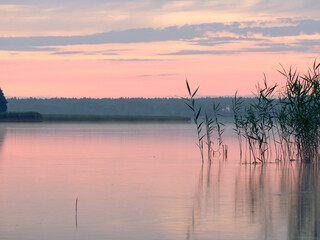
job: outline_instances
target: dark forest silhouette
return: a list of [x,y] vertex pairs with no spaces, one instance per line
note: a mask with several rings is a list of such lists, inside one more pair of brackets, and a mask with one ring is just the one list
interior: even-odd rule
[[0,112],[6,112],[7,110],[7,101],[5,97],[1,88],[0,89]]
[[[48,99],[30,98],[21,99],[17,98],[8,98],[8,110],[11,112],[24,112],[28,111],[37,112],[44,114],[86,114],[109,115],[138,115],[161,116],[174,116],[191,117],[191,113],[180,98],[119,98],[115,99],[107,98],[102,99],[86,98],[52,98]],[[217,98],[198,98],[197,103],[205,109],[211,110],[213,102],[219,103],[222,110],[222,114],[227,117],[232,117],[231,105],[232,97],[219,97]],[[244,100],[248,105],[252,100],[252,98],[245,98]]]

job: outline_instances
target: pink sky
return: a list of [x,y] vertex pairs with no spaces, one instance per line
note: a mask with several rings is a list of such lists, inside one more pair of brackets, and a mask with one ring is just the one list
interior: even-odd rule
[[218,96],[233,95],[237,89],[240,95],[250,95],[257,82],[261,81],[264,73],[271,82],[283,80],[276,70],[280,68],[280,63],[286,67],[293,66],[303,70],[310,66],[320,53],[320,17],[315,9],[320,9],[320,3],[311,1],[270,1],[263,3],[256,1],[161,1],[120,1],[84,1],[42,1],[32,0],[27,2],[15,0],[0,3],[0,85],[6,96],[29,97],[90,97],[95,98],[114,97],[171,97],[186,95],[185,81],[186,77],[193,87],[200,85],[199,96]]

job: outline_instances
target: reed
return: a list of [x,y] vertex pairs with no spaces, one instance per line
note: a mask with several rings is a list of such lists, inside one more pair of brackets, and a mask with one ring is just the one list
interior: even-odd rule
[[214,129],[214,121],[205,111],[205,118],[206,136],[206,141],[208,153],[208,160],[210,164],[212,160],[211,157],[213,154],[212,144],[213,144],[212,140],[212,136]]
[[[287,71],[284,67],[279,71],[286,79],[284,87],[280,88],[278,84],[269,85],[264,75],[263,83],[256,86],[256,93],[253,101],[246,108],[241,98],[237,96],[237,91],[232,101],[232,108],[234,115],[234,120],[235,126],[234,130],[237,135],[240,149],[240,159],[242,162],[243,148],[249,153],[250,162],[255,164],[259,163],[263,164],[273,159],[277,161],[291,161],[298,160],[304,162],[318,162],[320,157],[320,63],[314,62],[313,66],[304,75],[295,70],[290,67]],[[201,117],[201,106],[197,108],[195,105],[195,96],[199,87],[192,93],[188,81],[186,81],[189,97],[184,99],[187,105],[193,112],[193,119],[196,125],[198,137],[198,146],[201,153],[202,163],[204,162],[203,149],[204,148],[203,139],[206,135],[206,143],[208,150],[208,160],[211,164],[211,155],[223,149],[224,160],[225,159],[227,146],[222,144],[223,124],[219,119],[220,115],[220,106],[213,104],[213,112],[211,115],[206,113]],[[213,135],[217,133],[218,146],[217,150],[213,150]],[[204,135],[202,132],[202,126],[204,123],[206,128]],[[243,145],[244,140],[245,148]]]
[[281,103],[282,110],[286,115],[286,120],[283,124],[285,129],[289,130],[287,134],[291,134],[287,138],[292,138],[294,141],[298,159],[306,162],[319,161],[320,127],[320,83],[319,72],[320,62],[318,65],[315,60],[312,68],[305,74],[300,74],[298,71],[291,68],[287,71],[283,68],[279,72],[287,79],[285,88],[282,94],[282,99]]
[[199,88],[199,86],[193,93],[191,90],[188,82],[186,79],[186,84],[189,96],[188,98],[181,98],[184,99],[186,105],[190,108],[193,113],[193,120],[196,125],[197,135],[198,141],[197,145],[200,151],[202,161],[202,165],[204,162],[204,158],[203,151],[204,146],[203,139],[205,136],[202,132],[202,126],[204,122],[200,117],[201,111],[201,105],[200,107],[196,107],[195,102],[195,96]]
[[221,110],[220,104],[217,104],[213,103],[213,116],[212,116],[214,128],[216,130],[217,136],[218,146],[217,150],[214,151],[214,153],[219,153],[220,155],[221,150],[223,150],[222,153],[224,159],[225,157],[226,152],[224,147],[223,144],[222,136],[224,132],[224,123],[221,122],[220,119],[222,115],[220,114]]
[[[312,68],[305,74],[301,74],[296,70],[289,68],[289,70],[282,69],[280,72],[286,79],[285,86],[281,88],[276,84],[269,86],[265,77],[262,85],[257,85],[256,90],[255,100],[248,108],[243,107],[243,103],[236,93],[232,103],[232,109],[234,113],[235,131],[238,137],[240,148],[240,159],[242,156],[242,138],[244,138],[249,149],[250,155],[253,159],[253,163],[264,163],[270,160],[271,155],[277,160],[291,161],[296,159],[305,162],[313,162],[319,160],[320,133],[320,84],[319,73],[320,65],[315,61]],[[278,91],[278,96],[275,95]]]
[[234,120],[235,128],[233,128],[233,129],[237,135],[239,145],[240,155],[240,162],[242,159],[242,135],[244,134],[243,131],[243,121],[241,111],[243,101],[241,97],[237,97],[237,92],[236,92],[233,99],[232,98],[232,103],[231,108],[234,114]]
[[75,225],[78,230],[78,198],[77,196],[75,203]]
[[219,145],[219,149],[221,148],[223,143],[222,136],[224,132],[224,123],[223,123],[220,121],[220,117],[222,117],[221,112],[220,114],[221,110],[220,104],[217,104],[213,103],[213,120],[215,127],[217,131],[218,136],[217,137]]
[[[195,96],[198,91],[199,87],[193,92],[191,91],[190,86],[186,79],[186,84],[188,92],[188,98],[182,98],[185,102],[186,105],[190,108],[193,113],[193,120],[196,125],[198,141],[197,145],[199,148],[201,154],[202,164],[204,163],[204,139],[206,136],[206,141],[208,158],[208,162],[211,163],[214,153],[220,153],[223,144],[222,137],[224,130],[223,128],[224,124],[219,120],[221,108],[219,104],[213,103],[212,114],[205,112],[203,117],[201,105],[200,108],[196,106]],[[218,141],[218,146],[216,150],[213,149],[214,140],[213,139],[216,132],[216,137]],[[227,155],[227,150],[223,150],[223,156]],[[202,126],[205,126],[205,133],[203,133]]]

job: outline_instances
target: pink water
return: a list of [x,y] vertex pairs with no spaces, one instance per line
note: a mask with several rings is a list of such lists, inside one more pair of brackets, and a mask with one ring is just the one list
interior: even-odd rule
[[199,151],[195,143],[196,139],[194,126],[190,124],[0,124],[0,240],[87,239],[93,240],[108,239],[114,240],[143,239],[283,239],[317,239],[316,234],[320,233],[320,211],[318,207],[318,175],[313,167],[298,168],[295,164],[284,166],[269,164],[264,167],[240,164],[237,141],[229,125],[224,140],[229,147],[228,160],[216,157],[211,166],[205,164],[202,168]]

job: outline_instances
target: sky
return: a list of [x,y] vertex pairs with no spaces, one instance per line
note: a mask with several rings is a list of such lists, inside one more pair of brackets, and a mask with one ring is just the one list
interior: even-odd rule
[[316,0],[196,0],[192,1],[142,0],[0,0],[0,86],[7,97],[80,97],[103,98],[134,97],[174,97],[185,96],[187,92],[185,82],[187,78],[193,89],[200,85],[198,96],[232,96],[237,90],[239,95],[248,96],[254,92],[256,84],[262,81],[265,73],[268,82],[281,84],[284,80],[277,70],[291,66],[305,72],[320,55],[320,1]]

